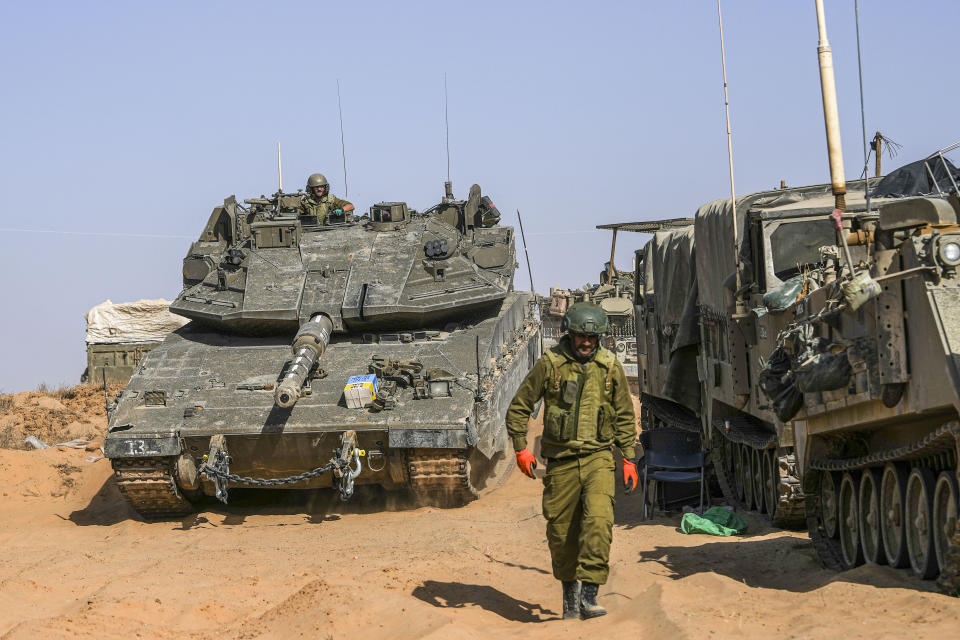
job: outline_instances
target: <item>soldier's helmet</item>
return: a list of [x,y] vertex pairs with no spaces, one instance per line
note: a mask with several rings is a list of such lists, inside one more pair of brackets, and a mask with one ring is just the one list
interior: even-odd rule
[[580,302],[571,306],[566,312],[561,322],[561,331],[583,334],[598,335],[609,333],[610,329],[608,317],[601,307],[591,303]]
[[329,184],[325,176],[319,173],[316,173],[309,176],[306,190],[309,194],[313,194],[313,189],[320,186],[327,187],[327,191],[329,191]]

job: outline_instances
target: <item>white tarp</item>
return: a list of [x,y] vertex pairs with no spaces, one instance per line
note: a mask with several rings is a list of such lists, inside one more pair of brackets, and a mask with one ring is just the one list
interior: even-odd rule
[[160,342],[171,332],[183,326],[189,320],[169,312],[170,301],[162,299],[155,299],[115,304],[108,300],[90,309],[85,315],[87,324],[86,337],[86,344],[107,344],[141,342]]

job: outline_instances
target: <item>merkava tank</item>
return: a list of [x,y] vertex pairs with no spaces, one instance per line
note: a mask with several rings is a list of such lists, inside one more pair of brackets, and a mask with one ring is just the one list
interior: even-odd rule
[[[941,585],[955,594],[960,586],[960,535],[957,528],[960,434],[960,274],[960,201],[955,190],[932,188],[934,195],[917,196],[919,177],[954,175],[932,163],[917,163],[878,182],[868,207],[862,181],[848,182],[844,211],[836,210],[830,184],[778,190],[737,198],[736,221],[729,199],[701,206],[691,227],[657,236],[645,249],[646,286],[639,298],[641,382],[648,418],[662,424],[701,429],[727,501],[766,515],[776,525],[806,524],[820,558],[828,567],[845,570],[866,561],[908,568],[925,579],[940,576]],[[739,231],[740,250],[734,251],[734,224]],[[683,264],[693,265],[685,274],[677,272]]]
[[232,196],[216,207],[183,262],[183,290],[169,309],[192,320],[147,355],[111,409],[104,449],[113,466],[121,494],[144,517],[176,516],[194,511],[190,501],[211,494],[226,502],[231,486],[337,488],[346,500],[356,484],[377,484],[389,489],[409,489],[419,501],[445,507],[463,505],[499,483],[512,468],[503,418],[512,395],[539,355],[539,324],[531,294],[512,290],[516,264],[513,228],[499,225],[499,211],[475,184],[467,200],[455,200],[448,182],[442,202],[419,214],[400,201],[372,204],[368,216],[343,215],[322,220],[299,214],[302,194],[281,193],[239,202]]

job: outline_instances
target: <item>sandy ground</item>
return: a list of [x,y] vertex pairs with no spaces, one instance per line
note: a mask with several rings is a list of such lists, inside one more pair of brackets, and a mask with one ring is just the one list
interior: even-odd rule
[[754,519],[746,536],[724,539],[680,534],[678,514],[641,522],[637,496],[618,495],[610,580],[600,593],[610,615],[591,621],[560,621],[559,584],[552,578],[540,507],[541,484],[514,472],[504,486],[462,509],[414,508],[376,491],[362,492],[352,504],[343,505],[327,492],[232,492],[231,507],[207,503],[197,515],[180,521],[146,523],[125,506],[113,482],[109,462],[85,451],[51,449],[40,451],[0,450],[0,638],[386,638],[593,637],[626,634],[662,638],[746,637],[819,638],[956,637],[960,629],[960,601],[932,592],[932,584],[913,579],[906,572],[867,566],[839,575],[820,569],[806,534],[773,530]]

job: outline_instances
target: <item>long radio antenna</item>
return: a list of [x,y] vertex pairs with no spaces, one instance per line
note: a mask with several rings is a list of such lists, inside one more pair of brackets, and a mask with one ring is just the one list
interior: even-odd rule
[[518,208],[517,211],[517,215],[521,233],[521,237],[525,254],[528,271],[528,276],[529,276],[531,292],[535,293],[535,290],[532,277],[532,271],[529,258],[522,221],[522,218]]
[[446,151],[447,165],[447,183],[450,183],[450,156],[449,133],[448,97],[447,84],[447,75],[445,71],[444,76],[444,100],[445,122]]
[[337,86],[338,108],[341,139],[341,147],[343,163],[344,181],[344,198],[349,197],[347,179],[347,173],[345,153],[345,148],[343,122],[341,100],[339,78],[336,82]]
[[860,99],[861,117],[864,159],[865,199],[867,214],[870,210],[869,166],[869,149],[866,135],[865,118],[865,111],[863,85],[862,63],[861,58],[860,31],[858,4],[858,0],[854,0],[858,63],[858,68]]
[[282,177],[282,171],[281,150],[280,143],[278,140],[277,145],[277,151],[278,173],[278,180],[279,192],[283,194]]
[[[733,228],[733,237],[735,268],[735,291],[739,294],[741,287],[741,281],[739,251],[738,228],[737,221],[732,142],[732,135],[730,119],[727,78],[726,77],[725,50],[720,0],[717,0],[718,18],[721,52],[721,56],[723,87],[726,122],[726,128],[730,185]],[[739,296],[736,303],[739,304]]]

